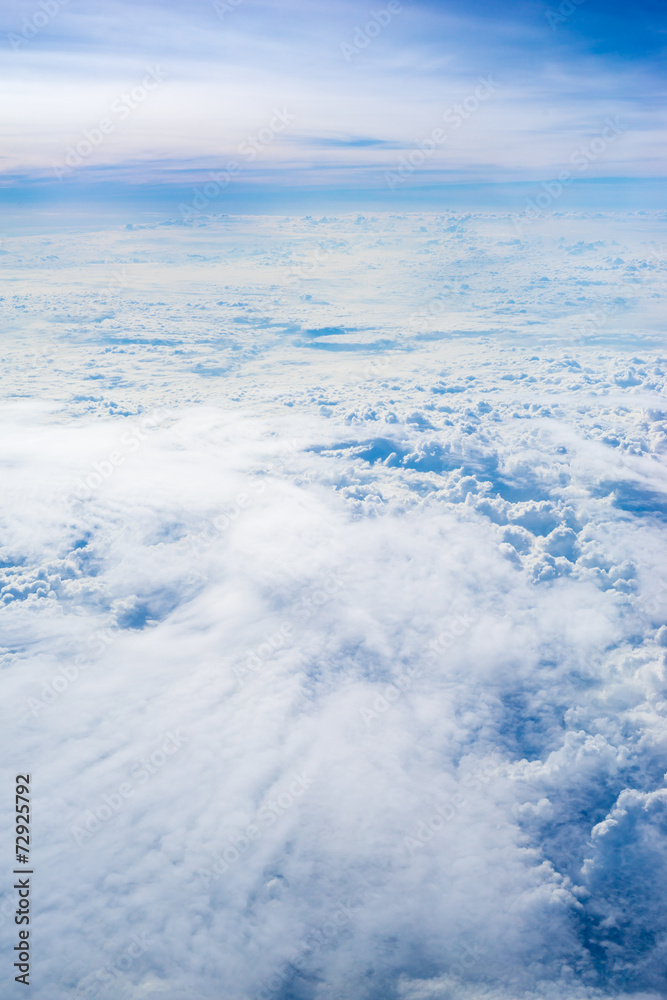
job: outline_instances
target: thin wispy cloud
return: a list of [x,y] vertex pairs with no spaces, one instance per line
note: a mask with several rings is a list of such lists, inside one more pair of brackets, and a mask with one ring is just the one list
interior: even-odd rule
[[[381,152],[423,143],[450,108],[465,103],[483,77],[498,81],[494,99],[452,131],[427,165],[445,181],[519,181],[551,174],[612,115],[627,121],[627,137],[595,165],[594,176],[622,178],[659,176],[664,111],[659,100],[665,73],[655,59],[655,46],[642,53],[650,23],[620,44],[623,23],[610,17],[604,37],[593,0],[587,0],[560,24],[547,17],[551,8],[535,4],[517,5],[501,13],[495,5],[393,4],[374,15],[361,4],[313,5],[254,4],[246,0],[222,13],[213,6],[107,4],[93,11],[73,3],[61,7],[44,25],[30,28],[30,10],[23,4],[5,5],[2,25],[7,51],[3,73],[12,100],[2,106],[7,137],[3,173],[47,180],[70,146],[82,141],[156,66],[164,81],[148,99],[134,103],[84,165],[92,171],[114,171],[142,182],[142,164],[183,158],[205,171],[211,159],[221,163],[245,140],[260,131],[280,107],[293,117],[289,128],[262,155],[261,169],[272,171],[277,187],[290,184],[282,167],[288,165],[295,184],[355,187],[361,170],[376,172],[364,182],[380,188],[392,161]],[[410,184],[432,183],[432,176],[419,172]],[[168,184],[173,175],[167,169],[161,179]]]

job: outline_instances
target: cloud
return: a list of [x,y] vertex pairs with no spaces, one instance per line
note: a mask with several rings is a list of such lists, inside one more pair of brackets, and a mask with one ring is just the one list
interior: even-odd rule
[[[220,21],[213,4],[191,6],[108,3],[94,13],[69,3],[38,30],[24,27],[25,6],[8,5],[3,14],[8,39],[19,39],[5,64],[5,81],[16,97],[5,109],[6,152],[2,170],[7,181],[17,174],[34,182],[53,176],[52,167],[91,130],[157,65],[166,82],[96,147],[89,165],[133,184],[172,183],[171,165],[195,165],[200,179],[210,164],[218,170],[244,140],[266,126],[277,106],[296,116],[289,133],[262,153],[263,185],[269,193],[289,186],[291,171],[302,184],[348,189],[383,186],[383,170],[392,168],[391,148],[411,149],[438,127],[447,109],[468,99],[482,77],[494,76],[501,88],[493,101],[450,136],[426,171],[412,183],[521,181],[556,174],[578,148],[595,136],[608,116],[620,116],[628,123],[628,141],[595,164],[595,177],[655,177],[661,174],[660,65],[644,54],[649,43],[646,33],[612,17],[613,28],[603,45],[599,14],[588,0],[560,31],[550,28],[543,11],[532,5],[498,13],[487,6],[473,13],[455,5],[407,5],[367,35],[368,9],[357,4],[293,6],[239,3]],[[323,141],[336,135],[353,137],[347,145]],[[340,48],[353,45],[354,56],[346,59]],[[659,28],[650,28],[651,38],[660,38]],[[128,39],[127,23],[136,26]]]
[[[40,955],[32,990],[38,1000],[86,997],[368,998],[517,1000],[520,996],[653,999],[664,993],[663,905],[655,875],[664,841],[664,625],[667,612],[664,533],[665,369],[653,290],[662,285],[659,217],[555,217],[517,238],[509,215],[448,214],[203,220],[201,225],[10,236],[4,246],[24,270],[7,302],[9,397],[4,405],[1,587],[6,726],[17,759],[34,777],[35,856]],[[634,283],[627,313],[609,315],[588,336],[571,334],[578,316],[615,296],[620,275]],[[14,947],[11,894],[0,902],[3,941]],[[316,351],[322,341],[358,350]],[[445,310],[426,308],[442,292]]]

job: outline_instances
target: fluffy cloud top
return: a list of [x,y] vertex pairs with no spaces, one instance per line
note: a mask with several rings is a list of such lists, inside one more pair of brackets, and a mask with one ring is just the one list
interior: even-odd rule
[[[665,359],[655,340],[654,292],[663,267],[648,219],[563,220],[567,236],[533,227],[518,238],[512,219],[446,218],[227,221],[212,225],[16,240],[11,250],[41,283],[17,284],[11,304],[10,393],[4,404],[2,533],[3,709],[17,767],[30,769],[34,783],[35,998],[369,1000],[657,999],[664,989],[665,728]],[[3,941],[13,948],[12,890],[2,896]],[[109,277],[133,267],[134,288]],[[478,265],[480,248],[497,263]]]

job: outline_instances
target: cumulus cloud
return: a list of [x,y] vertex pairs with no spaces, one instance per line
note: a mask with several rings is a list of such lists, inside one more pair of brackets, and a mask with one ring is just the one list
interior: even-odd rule
[[[18,338],[35,336],[22,295],[41,317],[39,368],[8,350],[14,397],[4,403],[2,579],[4,707],[17,761],[34,775],[37,963],[33,991],[38,1000],[89,997],[456,1000],[652,998],[664,993],[664,907],[659,890],[664,848],[665,699],[664,468],[664,359],[652,340],[653,302],[638,289],[633,311],[642,336],[616,340],[613,316],[590,340],[570,336],[570,317],[614,288],[617,257],[654,274],[644,219],[598,219],[593,245],[568,252],[592,223],[573,217],[515,243],[510,218],[447,216],[378,219],[226,220],[187,231],[153,229],[53,238],[47,261],[43,238],[24,236],[10,244],[41,279],[41,293],[18,286],[10,317]],[[444,262],[455,290],[451,312],[405,323],[438,292]],[[134,265],[134,285],[107,299],[92,297],[106,268]],[[497,262],[491,287],[471,260],[479,247]],[[11,892],[0,903],[3,940],[13,947]],[[283,284],[333,233],[315,268]],[[230,277],[213,298],[208,278],[215,268]],[[110,265],[92,264],[103,244]]]

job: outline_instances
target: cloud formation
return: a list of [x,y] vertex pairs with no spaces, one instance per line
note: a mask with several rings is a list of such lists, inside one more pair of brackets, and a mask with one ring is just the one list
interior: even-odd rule
[[[434,216],[206,220],[84,234],[21,235],[4,243],[24,274],[7,302],[9,394],[4,402],[2,580],[4,710],[16,760],[33,771],[40,955],[35,1000],[82,998],[377,1000],[515,1000],[526,995],[577,1000],[656,999],[664,994],[664,904],[660,891],[665,834],[665,450],[667,442],[659,303],[665,271],[658,216],[563,218],[516,233],[511,216],[446,214]],[[14,947],[10,898],[0,902],[3,941]]]
[[[8,52],[2,73],[15,99],[4,108],[5,156],[2,166],[3,185],[26,184],[33,198],[41,192],[56,201],[64,181],[54,168],[106,118],[114,125],[83,163],[75,163],[75,183],[171,184],[185,171],[194,181],[238,158],[238,146],[267,125],[278,107],[293,116],[290,127],[247,168],[247,180],[265,197],[279,198],[302,186],[346,192],[384,187],[383,173],[395,162],[394,148],[408,154],[438,127],[447,109],[470,98],[482,77],[498,80],[498,92],[439,146],[427,167],[409,180],[414,187],[459,183],[509,183],[549,177],[598,134],[608,116],[625,121],[628,135],[595,163],[595,178],[660,177],[663,125],[659,97],[664,85],[664,66],[658,58],[665,18],[647,1],[629,11],[588,0],[557,25],[547,16],[559,9],[535,4],[461,6],[455,3],[385,4],[373,11],[357,3],[287,5],[280,2],[190,5],[108,2],[92,11],[76,1],[49,0],[48,11],[16,2],[4,5],[0,29]],[[148,100],[125,100],[151,71],[164,81]],[[109,112],[116,107],[130,110],[121,119]]]

